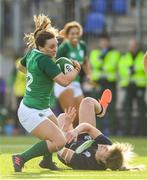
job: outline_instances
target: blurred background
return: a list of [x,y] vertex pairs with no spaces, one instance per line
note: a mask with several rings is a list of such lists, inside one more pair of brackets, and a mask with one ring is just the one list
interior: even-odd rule
[[[87,44],[89,60],[92,70],[90,84],[81,72],[82,80],[82,86],[85,96],[90,96],[96,98],[98,98],[102,88],[108,83],[113,92],[113,101],[110,110],[103,120],[98,120],[97,126],[107,135],[128,136],[147,136],[147,109],[146,105],[147,101],[146,88],[146,78],[143,69],[143,55],[146,50],[147,42],[147,23],[146,19],[147,15],[147,0],[0,0],[0,134],[5,134],[9,136],[15,135],[26,134],[25,130],[19,124],[17,116],[17,108],[24,94],[25,80],[25,76],[16,71],[15,66],[18,60],[24,55],[26,48],[23,39],[24,33],[33,32],[33,15],[36,14],[43,13],[51,18],[54,26],[60,29],[68,22],[74,20],[78,21],[83,27],[84,32],[83,39]],[[97,67],[95,61],[97,58],[104,59],[106,54],[107,49],[114,50],[118,53],[113,55],[113,59],[117,59],[117,63],[116,68],[113,68],[113,64],[108,63],[108,67],[112,66],[112,74],[115,74],[115,78],[111,80],[96,76],[95,72],[103,73],[103,69]],[[51,105],[57,115],[61,111],[54,97]],[[127,69],[129,73],[126,75],[125,69]]]

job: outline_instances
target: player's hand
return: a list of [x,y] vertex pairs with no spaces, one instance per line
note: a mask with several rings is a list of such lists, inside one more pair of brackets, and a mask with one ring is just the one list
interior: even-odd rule
[[78,133],[77,129],[73,129],[73,130],[67,132],[66,137],[66,141],[68,144],[74,140],[77,139]]
[[65,109],[65,118],[66,122],[69,122],[70,124],[75,120],[76,114],[76,109],[74,107],[70,107],[67,109]]
[[79,73],[81,69],[81,65],[75,60],[72,60],[73,65],[75,69],[76,69]]

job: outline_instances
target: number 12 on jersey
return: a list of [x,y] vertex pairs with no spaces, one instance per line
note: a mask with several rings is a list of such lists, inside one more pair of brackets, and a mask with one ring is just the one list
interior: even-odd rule
[[28,72],[27,75],[27,79],[26,90],[30,92],[31,92],[31,88],[29,87],[33,81],[33,77],[31,73]]

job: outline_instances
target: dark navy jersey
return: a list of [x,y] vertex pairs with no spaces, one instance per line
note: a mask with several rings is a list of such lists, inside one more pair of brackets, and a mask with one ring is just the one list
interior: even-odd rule
[[[59,157],[59,158],[63,163],[67,165],[73,169],[86,170],[104,170],[106,169],[104,164],[101,163],[101,164],[97,162],[95,157],[96,151],[98,148],[98,144],[108,144],[108,140],[106,137],[106,140],[104,135],[103,137],[103,143],[101,139],[101,138],[94,141],[91,145],[91,146],[86,149],[82,152],[80,153],[74,153],[74,154],[69,164],[66,164],[64,160]],[[87,141],[91,139],[92,141],[92,138],[87,134],[81,134],[80,136],[79,134],[77,141],[75,142],[69,143],[71,144],[66,145],[66,147],[75,151],[77,148]]]

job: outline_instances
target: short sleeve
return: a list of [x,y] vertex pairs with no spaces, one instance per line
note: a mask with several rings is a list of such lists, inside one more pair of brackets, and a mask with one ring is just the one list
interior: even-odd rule
[[67,51],[68,48],[66,43],[64,42],[60,44],[58,48],[57,54],[57,58],[64,57],[66,57],[66,54],[68,50]]
[[57,75],[61,73],[61,70],[59,68],[52,59],[46,56],[46,57],[41,58],[38,62],[38,66],[40,70],[52,79],[54,79]]
[[101,144],[112,145],[112,141],[107,137],[102,134],[103,135],[98,135],[100,136],[96,137],[95,142],[97,144]]

